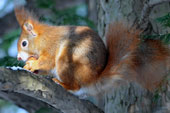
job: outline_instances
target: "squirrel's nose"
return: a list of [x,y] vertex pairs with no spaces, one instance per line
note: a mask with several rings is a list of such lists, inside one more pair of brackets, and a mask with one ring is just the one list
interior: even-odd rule
[[17,57],[17,61],[18,59],[19,61],[23,59],[21,57]]

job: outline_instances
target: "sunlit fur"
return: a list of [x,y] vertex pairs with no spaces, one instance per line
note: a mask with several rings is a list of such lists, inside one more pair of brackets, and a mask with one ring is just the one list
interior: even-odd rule
[[[38,60],[36,60],[29,65],[29,58],[25,67],[26,69],[30,69],[32,71],[39,70],[43,70],[44,72],[48,72],[48,74],[53,74],[58,81],[58,83],[68,90],[77,91],[83,86],[88,86],[92,84],[96,81],[106,64],[107,58],[107,52],[103,42],[96,32],[86,26],[53,26],[42,23],[36,20],[28,11],[16,9],[15,12],[20,25],[22,29],[22,33],[18,42],[18,52],[22,51],[27,52],[29,56],[38,56]],[[27,29],[23,27],[24,23],[30,23],[33,27],[33,31],[37,34],[36,37],[31,37]],[[20,43],[21,43],[23,39],[27,39],[29,43],[27,50],[23,50]]]

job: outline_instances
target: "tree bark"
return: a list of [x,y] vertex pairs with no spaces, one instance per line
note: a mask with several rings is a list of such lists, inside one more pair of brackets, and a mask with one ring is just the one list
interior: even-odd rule
[[[136,26],[140,29],[144,31],[143,33],[146,34],[152,34],[156,33],[157,34],[165,33],[170,30],[168,29],[164,29],[159,24],[155,22],[155,19],[164,15],[167,14],[170,9],[170,0],[97,0],[97,4],[98,30],[99,35],[104,39],[109,24],[114,22],[121,21],[129,24],[132,26]],[[166,78],[164,82],[165,84],[155,92],[150,92],[136,84],[137,83],[128,83],[128,84],[115,89],[106,94],[105,95],[105,102],[104,111],[107,113],[169,113],[170,111],[170,95],[170,83],[169,78]]]
[[97,9],[96,0],[86,0],[86,3],[88,7],[88,19],[92,20],[96,26],[97,24]]
[[30,113],[34,113],[39,110],[43,108],[49,109],[50,111],[50,113],[62,113],[61,111],[56,109],[53,107],[52,107],[46,103],[38,100],[29,96],[14,92],[8,91],[0,91],[0,98],[2,98],[2,99],[12,103],[26,110]]
[[[54,111],[58,112],[69,113],[102,113],[104,112],[96,107],[96,106],[89,102],[85,100],[81,100],[77,97],[76,97],[69,93],[60,86],[55,83],[49,78],[39,75],[38,76],[32,73],[22,70],[17,70],[17,71],[5,68],[0,68],[0,97],[3,98],[13,101],[17,104],[26,109],[32,108],[32,111],[34,111],[40,107],[48,104],[57,110]],[[21,105],[20,101],[22,101],[25,100],[27,104],[25,105],[23,104]],[[27,106],[28,104],[28,100],[31,100],[30,104],[34,104],[33,105]],[[36,104],[37,104],[36,107],[32,106]],[[37,101],[38,102],[33,101],[33,99]],[[19,100],[17,99],[22,98]]]
[[102,37],[106,36],[105,35],[105,29],[107,29],[109,24],[112,22],[121,21],[133,25],[139,25],[141,29],[150,34],[153,33],[157,33],[162,34],[160,33],[165,33],[168,31],[170,31],[170,29],[163,29],[160,24],[155,21],[156,17],[160,17],[168,13],[170,9],[170,3],[169,5],[170,0],[97,0],[98,21],[98,27],[99,35]]

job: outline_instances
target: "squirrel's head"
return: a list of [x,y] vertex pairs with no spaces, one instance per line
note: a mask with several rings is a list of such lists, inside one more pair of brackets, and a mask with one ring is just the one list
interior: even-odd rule
[[20,37],[18,41],[18,46],[17,44],[18,50],[18,54],[17,56],[18,60],[22,60],[24,61],[28,60],[28,58],[32,57],[37,56],[36,49],[37,49],[35,45],[35,40],[37,39],[38,35],[38,33],[36,29],[38,29],[36,24],[38,24],[38,21],[33,18],[33,16],[27,11],[23,8],[17,8],[19,9],[15,9],[15,14],[22,31]]

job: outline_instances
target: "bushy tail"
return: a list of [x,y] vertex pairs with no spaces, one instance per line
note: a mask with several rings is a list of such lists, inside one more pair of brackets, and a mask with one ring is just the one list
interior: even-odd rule
[[140,41],[139,34],[140,36],[140,31],[125,25],[121,23],[116,23],[110,25],[108,32],[106,36],[106,41],[107,47],[109,54],[108,58],[108,62],[103,72],[102,71],[101,79],[103,83],[105,78],[110,78],[110,82],[114,83],[113,81],[119,79],[117,80],[134,81],[135,81],[139,83],[146,88],[151,90],[155,88],[160,82],[167,72],[167,61],[168,61],[170,57],[169,50],[160,42],[162,41],[154,40],[150,40]]
[[133,78],[130,76],[133,71],[131,71],[129,67],[133,62],[132,60],[134,56],[134,52],[135,52],[139,44],[139,37],[140,31],[137,30],[133,28],[131,28],[122,23],[115,23],[110,25],[106,35],[106,44],[108,52],[108,60],[106,66],[104,70],[101,74],[99,79],[95,85],[95,86],[97,90],[97,94],[101,94],[101,92],[109,91],[116,87],[126,83],[127,79]]
[[[104,71],[103,72],[103,76],[107,76],[111,75],[112,76],[118,74],[122,74],[123,69],[125,68],[127,68],[125,64],[127,64],[131,63],[131,60],[133,56],[134,51],[135,51],[139,44],[139,37],[140,31],[125,25],[122,23],[114,23],[116,24],[111,24],[109,27],[109,29],[106,36],[106,43],[109,54],[108,58],[108,62],[106,67]],[[120,69],[121,67],[122,69]]]

